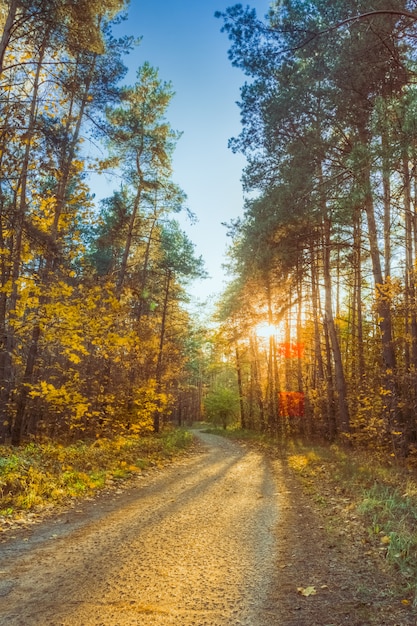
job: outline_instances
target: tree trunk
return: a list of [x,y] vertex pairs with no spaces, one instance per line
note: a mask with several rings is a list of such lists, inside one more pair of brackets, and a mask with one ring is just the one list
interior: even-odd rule
[[328,330],[333,356],[335,371],[335,380],[339,413],[340,430],[345,433],[349,432],[350,428],[350,421],[347,400],[347,393],[345,377],[339,341],[333,316],[332,301],[332,291],[330,261],[330,252],[331,240],[330,235],[331,231],[330,218],[324,217],[324,234],[323,267],[325,294],[325,321]]
[[16,413],[11,436],[11,443],[14,447],[20,445],[25,428],[25,414],[26,404],[32,381],[32,377],[36,361],[38,350],[38,345],[40,334],[40,326],[36,325],[33,330],[32,337],[32,341],[30,346],[21,387],[18,398],[16,408]]
[[251,363],[251,398],[252,396],[251,405],[251,414],[254,415],[256,408],[259,420],[258,426],[260,431],[264,432],[266,427],[265,420],[265,412],[261,386],[259,378],[259,367],[258,363],[259,353],[258,346],[256,338],[251,337],[250,341]]
[[142,317],[143,311],[143,306],[144,292],[147,284],[148,268],[150,256],[151,247],[153,232],[157,222],[157,218],[153,216],[152,220],[151,225],[147,239],[143,263],[140,280],[139,287],[139,304],[137,320],[139,325]]
[[[156,391],[158,397],[161,392],[162,382],[162,373],[163,355],[166,327],[169,297],[172,275],[171,269],[167,271],[163,306],[161,324],[161,328],[159,340],[159,345],[156,368]],[[157,407],[154,412],[153,421],[154,432],[159,433],[161,424],[160,411],[160,403],[157,399]]]
[[399,426],[403,420],[397,381],[397,365],[393,339],[393,327],[391,309],[391,299],[390,286],[384,279],[382,271],[375,212],[371,183],[371,170],[370,157],[368,149],[368,137],[366,129],[359,128],[359,137],[367,154],[363,160],[362,171],[362,182],[364,197],[364,206],[367,218],[368,236],[372,266],[373,277],[375,289],[375,302],[381,341],[382,355],[382,383],[385,389],[385,418],[387,431],[398,430]]
[[[14,331],[14,326],[17,304],[19,296],[18,289],[18,281],[21,270],[24,222],[27,211],[27,195],[28,177],[32,140],[34,136],[37,116],[38,95],[40,87],[40,74],[50,32],[46,32],[39,53],[34,79],[32,97],[28,121],[28,127],[26,144],[19,181],[19,188],[15,196],[18,198],[17,217],[15,224],[16,232],[11,276],[12,284],[12,289],[9,302],[10,320],[6,341],[6,348],[5,357],[10,360],[5,370],[11,373],[12,367],[12,356],[15,342]],[[19,445],[23,427],[23,418],[24,408],[28,394],[27,385],[31,374],[27,368],[31,369],[37,354],[37,346],[33,346],[33,339],[37,342],[38,337],[35,331],[32,335],[32,343],[29,349],[27,362],[20,392],[18,396],[15,422],[12,427],[12,439],[13,445]],[[4,381],[6,397],[10,394],[11,375],[9,380]]]
[[410,342],[411,346],[410,355],[410,364],[415,372],[417,368],[417,328],[416,305],[416,295],[415,276],[414,259],[412,219],[413,219],[411,203],[410,175],[408,157],[404,154],[403,161],[404,199],[405,224],[406,270],[406,282],[407,298],[409,307],[405,314],[410,320]]
[[391,259],[392,255],[391,246],[391,190],[390,167],[389,159],[388,157],[390,149],[387,136],[385,132],[382,132],[381,139],[383,153],[382,160],[382,171],[383,193],[384,217],[384,248],[385,270],[385,278],[387,279],[391,274]]
[[240,425],[242,429],[246,429],[246,417],[245,413],[244,400],[242,379],[242,375],[240,355],[239,349],[237,341],[235,341],[235,350],[236,364],[237,378],[239,398],[240,414]]
[[[268,345],[268,357],[267,380],[267,403],[268,427],[273,434],[283,434],[283,425],[282,420],[279,419],[279,410],[277,392],[278,394],[276,371],[277,366],[276,359],[276,344],[274,335],[270,335]],[[268,323],[271,327],[273,323],[271,288],[269,280],[267,276],[266,292],[267,290],[268,318]]]
[[120,300],[126,275],[129,256],[132,244],[133,236],[138,215],[142,192],[141,186],[139,185],[135,198],[129,222],[127,235],[117,282],[116,289],[116,297]]
[[11,0],[5,24],[0,42],[0,77],[3,73],[4,69],[4,58],[7,48],[9,44],[13,28],[15,24],[15,21],[17,10],[20,4],[20,0]]
[[362,287],[362,236],[361,213],[356,209],[354,223],[354,290],[353,309],[355,313],[356,323],[353,327],[354,344],[356,348],[356,354],[351,357],[357,361],[357,377],[359,386],[362,385],[365,374],[365,367],[364,344],[363,338]]
[[314,334],[315,355],[316,365],[313,372],[317,372],[318,381],[315,381],[315,384],[323,381],[325,377],[322,352],[322,345],[319,318],[319,313],[321,309],[320,297],[319,296],[318,273],[316,255],[314,249],[314,241],[311,241],[310,248],[310,261],[311,283],[312,308],[313,312]]
[[[396,360],[393,342],[393,336],[390,294],[387,293],[386,286],[382,272],[374,205],[371,187],[371,169],[368,154],[362,166],[362,180],[364,196],[364,206],[367,218],[368,234],[372,267],[376,296],[376,305],[381,335],[382,351],[385,372],[395,373],[396,369]],[[360,131],[359,134],[365,149],[368,150],[366,131]]]

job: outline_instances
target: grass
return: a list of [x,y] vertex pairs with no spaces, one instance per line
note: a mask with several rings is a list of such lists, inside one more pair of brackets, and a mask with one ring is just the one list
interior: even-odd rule
[[[398,570],[409,589],[417,593],[417,475],[415,470],[409,470],[405,467],[377,461],[371,453],[332,446],[325,447],[293,446],[288,452],[288,464],[298,472],[309,487],[316,500],[320,498],[325,508],[334,504],[335,496],[342,500],[345,510],[359,519],[366,535],[366,542],[384,551],[386,560]],[[341,509],[336,506],[333,510],[337,513]],[[300,463],[299,458],[304,459],[304,463]]]
[[397,486],[375,483],[372,488],[364,492],[364,496],[358,508],[361,513],[366,516],[369,521],[369,531],[375,534],[382,535],[386,538],[387,552],[387,559],[396,566],[404,577],[414,582],[417,577],[417,500],[415,495],[410,495]]
[[0,517],[10,517],[24,510],[28,511],[62,503],[71,498],[89,495],[102,488],[119,480],[124,480],[148,467],[161,465],[191,446],[193,438],[189,432],[180,429],[166,431],[158,435],[150,435],[145,437],[129,436],[112,439],[101,439],[91,442],[79,442],[73,445],[65,446],[50,442],[43,444],[31,443],[16,449],[0,445]]

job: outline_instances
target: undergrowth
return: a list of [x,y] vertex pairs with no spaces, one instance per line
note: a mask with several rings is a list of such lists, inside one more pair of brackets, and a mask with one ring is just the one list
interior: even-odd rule
[[[302,476],[314,484],[314,492],[323,494],[327,486],[333,487],[332,495],[339,493],[347,498],[347,504],[361,520],[366,536],[364,548],[370,544],[382,551],[386,559],[401,575],[402,586],[414,593],[414,604],[417,598],[417,477],[415,469],[408,469],[404,466],[377,461],[370,452],[345,450],[336,446],[307,448],[298,446],[295,454],[288,453],[288,462],[295,467],[297,458],[309,459],[303,468],[298,468]],[[331,499],[325,493],[323,499],[325,507],[332,504]]]
[[189,432],[181,429],[163,431],[160,435],[149,435],[145,437],[127,436],[114,439],[101,439],[91,442],[81,442],[68,446],[50,442],[42,444],[33,443],[17,448],[0,446],[0,516],[9,516],[23,510],[32,510],[49,504],[59,504],[70,498],[91,494],[104,486],[129,477],[151,466],[160,465],[191,445],[193,438]]

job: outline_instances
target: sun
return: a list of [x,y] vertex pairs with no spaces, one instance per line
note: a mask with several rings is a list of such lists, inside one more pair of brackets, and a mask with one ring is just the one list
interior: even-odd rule
[[267,340],[272,337],[276,335],[277,331],[277,327],[266,322],[262,322],[254,327],[254,332],[259,339]]

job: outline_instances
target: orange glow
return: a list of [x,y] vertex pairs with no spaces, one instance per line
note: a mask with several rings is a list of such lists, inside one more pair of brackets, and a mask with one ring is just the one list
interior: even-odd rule
[[279,392],[279,415],[282,417],[304,417],[304,392]]
[[295,342],[289,341],[291,342],[284,342],[279,344],[278,349],[280,355],[285,358],[296,358],[301,359],[304,355],[304,344],[300,342]]

